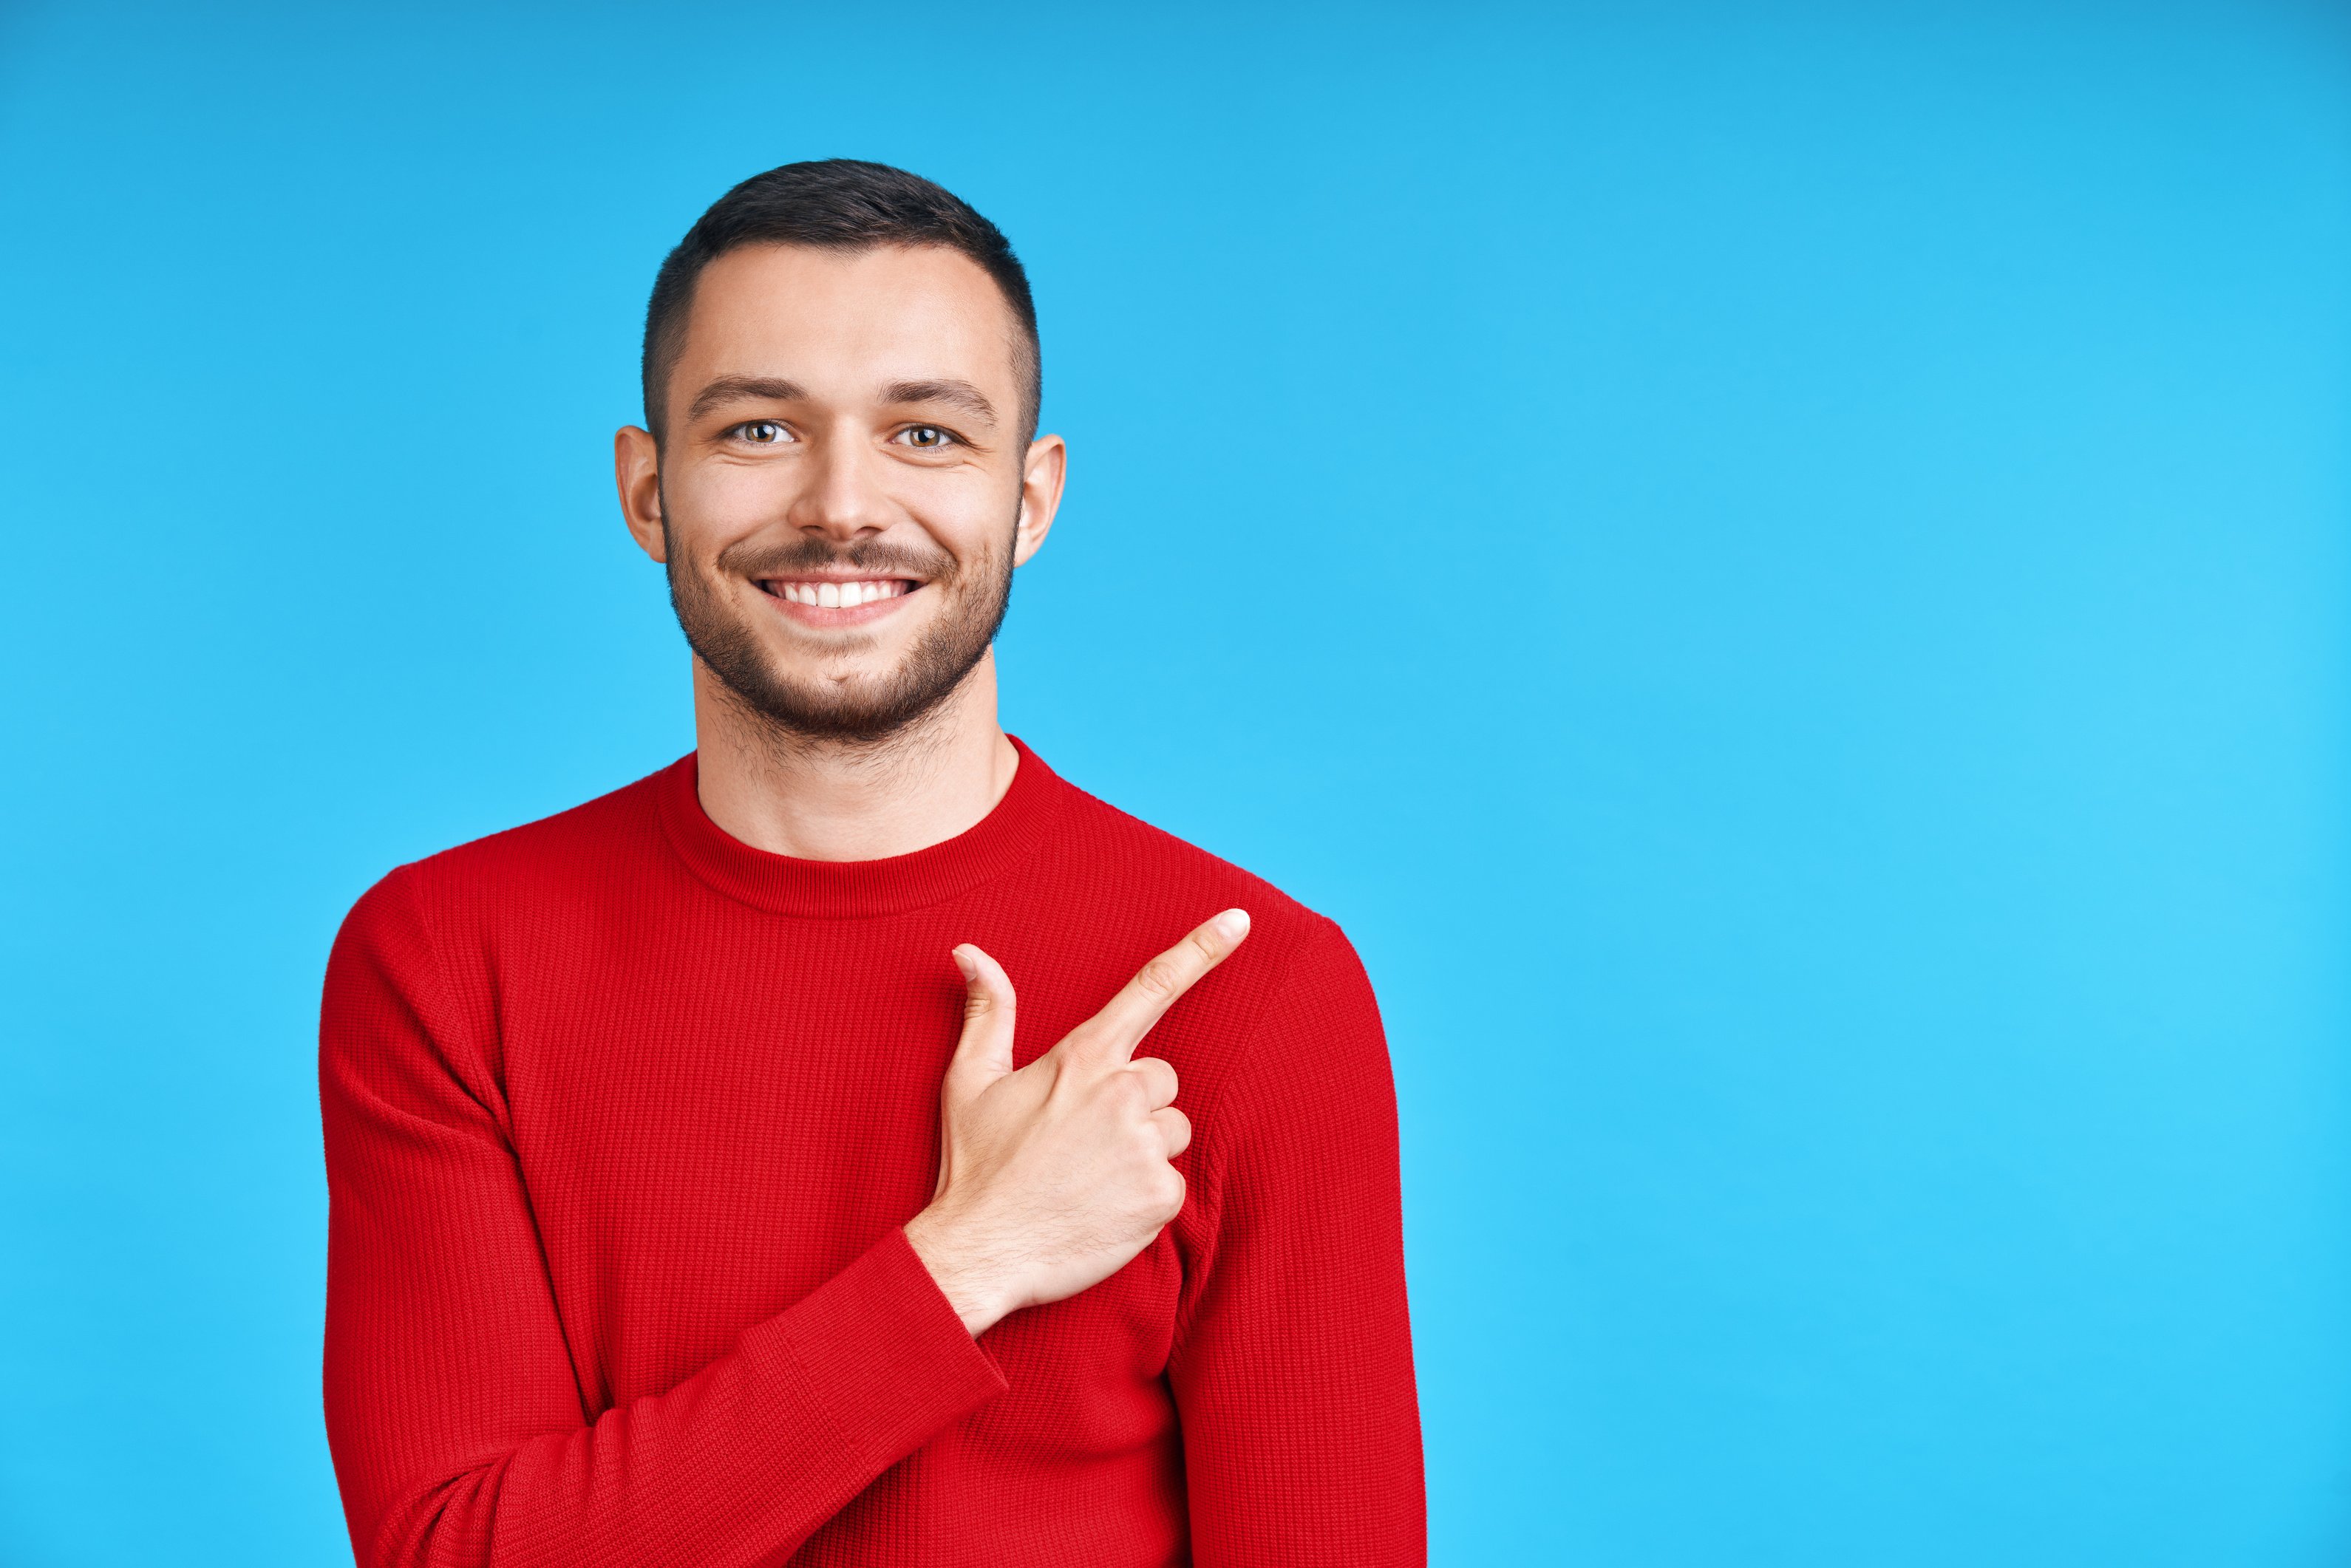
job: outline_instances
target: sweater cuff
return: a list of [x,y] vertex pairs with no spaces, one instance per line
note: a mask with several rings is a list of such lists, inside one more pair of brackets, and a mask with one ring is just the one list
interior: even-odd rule
[[877,1472],[914,1451],[944,1428],[1009,1386],[990,1357],[983,1353],[900,1229],[894,1230],[841,1272],[747,1338],[770,1339],[752,1352],[780,1351],[791,1358],[840,1434]]

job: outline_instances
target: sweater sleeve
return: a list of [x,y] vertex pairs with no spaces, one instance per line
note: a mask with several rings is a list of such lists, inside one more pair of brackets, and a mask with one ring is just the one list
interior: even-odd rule
[[1288,1568],[1396,1568],[1426,1561],[1422,1462],[1402,1247],[1395,1104],[1383,1031],[1367,977],[1345,938],[1328,923],[1299,953],[1252,1034],[1247,1052],[1207,1115],[1196,1175],[1206,1234],[1187,1269],[1186,1299],[1168,1375],[1181,1412],[1195,1561],[1202,1568],[1282,1563]]
[[321,1100],[330,1207],[324,1396],[329,1437],[357,1558],[363,1568],[778,1564],[880,1473],[1005,1386],[898,1231],[798,1303],[742,1333],[733,1349],[665,1392],[598,1413],[585,1408],[498,1093],[454,1005],[407,873],[392,873],[353,909],[329,961],[321,1019]]

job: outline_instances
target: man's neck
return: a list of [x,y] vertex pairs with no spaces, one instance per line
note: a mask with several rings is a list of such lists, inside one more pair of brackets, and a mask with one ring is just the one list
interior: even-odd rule
[[905,729],[877,742],[845,743],[795,737],[739,703],[697,658],[694,664],[700,801],[711,820],[731,837],[768,852],[819,861],[873,860],[909,853],[956,836],[983,821],[1010,788],[1019,756],[998,725],[992,650],[948,697]]

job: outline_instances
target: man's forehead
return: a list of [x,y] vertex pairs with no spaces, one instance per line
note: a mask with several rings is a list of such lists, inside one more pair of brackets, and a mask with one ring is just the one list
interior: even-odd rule
[[[941,247],[878,246],[858,251],[767,244],[738,248],[713,261],[698,280],[689,318],[685,358],[751,348],[893,355],[916,348],[929,354],[1002,360],[1013,326],[1010,308],[986,271],[960,253]],[[927,373],[909,363],[888,369],[883,380]]]

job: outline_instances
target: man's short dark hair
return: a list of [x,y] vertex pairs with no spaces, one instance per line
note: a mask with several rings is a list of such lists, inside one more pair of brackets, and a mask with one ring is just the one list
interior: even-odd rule
[[852,251],[887,246],[943,247],[959,252],[984,268],[998,285],[1019,327],[1013,363],[1023,401],[1024,442],[1036,432],[1041,392],[1041,353],[1033,300],[1024,268],[1000,230],[966,203],[933,182],[895,167],[857,160],[833,159],[785,164],[741,182],[706,210],[660,267],[647,309],[641,365],[646,424],[658,440],[664,434],[666,382],[684,350],[688,317],[698,277],[710,263],[744,246],[779,244]]

